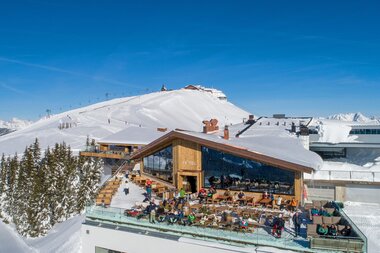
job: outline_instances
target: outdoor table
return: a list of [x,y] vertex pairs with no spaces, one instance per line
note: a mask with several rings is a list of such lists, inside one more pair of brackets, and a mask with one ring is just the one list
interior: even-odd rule
[[267,198],[265,199],[260,200],[260,202],[258,203],[265,205],[265,206],[271,203],[273,201],[271,199]]

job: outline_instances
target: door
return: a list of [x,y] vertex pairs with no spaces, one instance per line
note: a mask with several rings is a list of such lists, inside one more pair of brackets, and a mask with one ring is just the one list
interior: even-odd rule
[[187,192],[196,193],[197,191],[197,176],[182,176],[182,180],[183,180],[182,184],[185,191]]

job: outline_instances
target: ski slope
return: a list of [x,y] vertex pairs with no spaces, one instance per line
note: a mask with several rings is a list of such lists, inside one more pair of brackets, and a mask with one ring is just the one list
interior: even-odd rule
[[[159,127],[165,127],[169,129],[179,128],[196,131],[201,131],[203,126],[202,121],[207,119],[218,118],[220,126],[242,122],[243,118],[247,118],[249,113],[241,109],[229,102],[220,100],[206,92],[181,89],[177,90],[161,92],[156,92],[139,96],[120,98],[107,101],[81,108],[54,115],[49,118],[40,120],[21,130],[0,137],[0,154],[3,153],[7,155],[23,152],[26,146],[33,143],[34,139],[38,138],[43,149],[53,145],[58,142],[65,142],[70,145],[72,149],[77,150],[83,148],[87,135],[96,140],[117,132],[129,126],[142,126],[154,128]],[[59,130],[59,126],[64,126],[65,128]]]

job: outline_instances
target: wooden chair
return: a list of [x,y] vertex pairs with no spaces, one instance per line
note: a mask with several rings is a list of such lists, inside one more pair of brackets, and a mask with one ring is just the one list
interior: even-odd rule
[[319,225],[315,224],[307,224],[307,236],[310,237],[318,237],[319,235],[317,233],[317,226]]
[[313,224],[321,224],[319,225],[323,224],[322,216],[313,216]]

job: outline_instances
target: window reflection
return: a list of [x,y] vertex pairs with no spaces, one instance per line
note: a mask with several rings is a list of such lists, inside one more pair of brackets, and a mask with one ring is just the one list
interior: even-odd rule
[[206,147],[202,147],[202,166],[204,173],[204,183],[205,187],[209,187],[212,185],[219,189],[241,190],[246,191],[275,193],[278,194],[294,194],[294,183],[295,173],[251,160],[242,158],[229,154],[215,150]]
[[172,156],[172,146],[169,146],[149,156],[143,158],[144,168],[144,172],[150,174],[154,176],[162,179],[166,181],[171,182],[173,181],[172,174],[173,169]]

